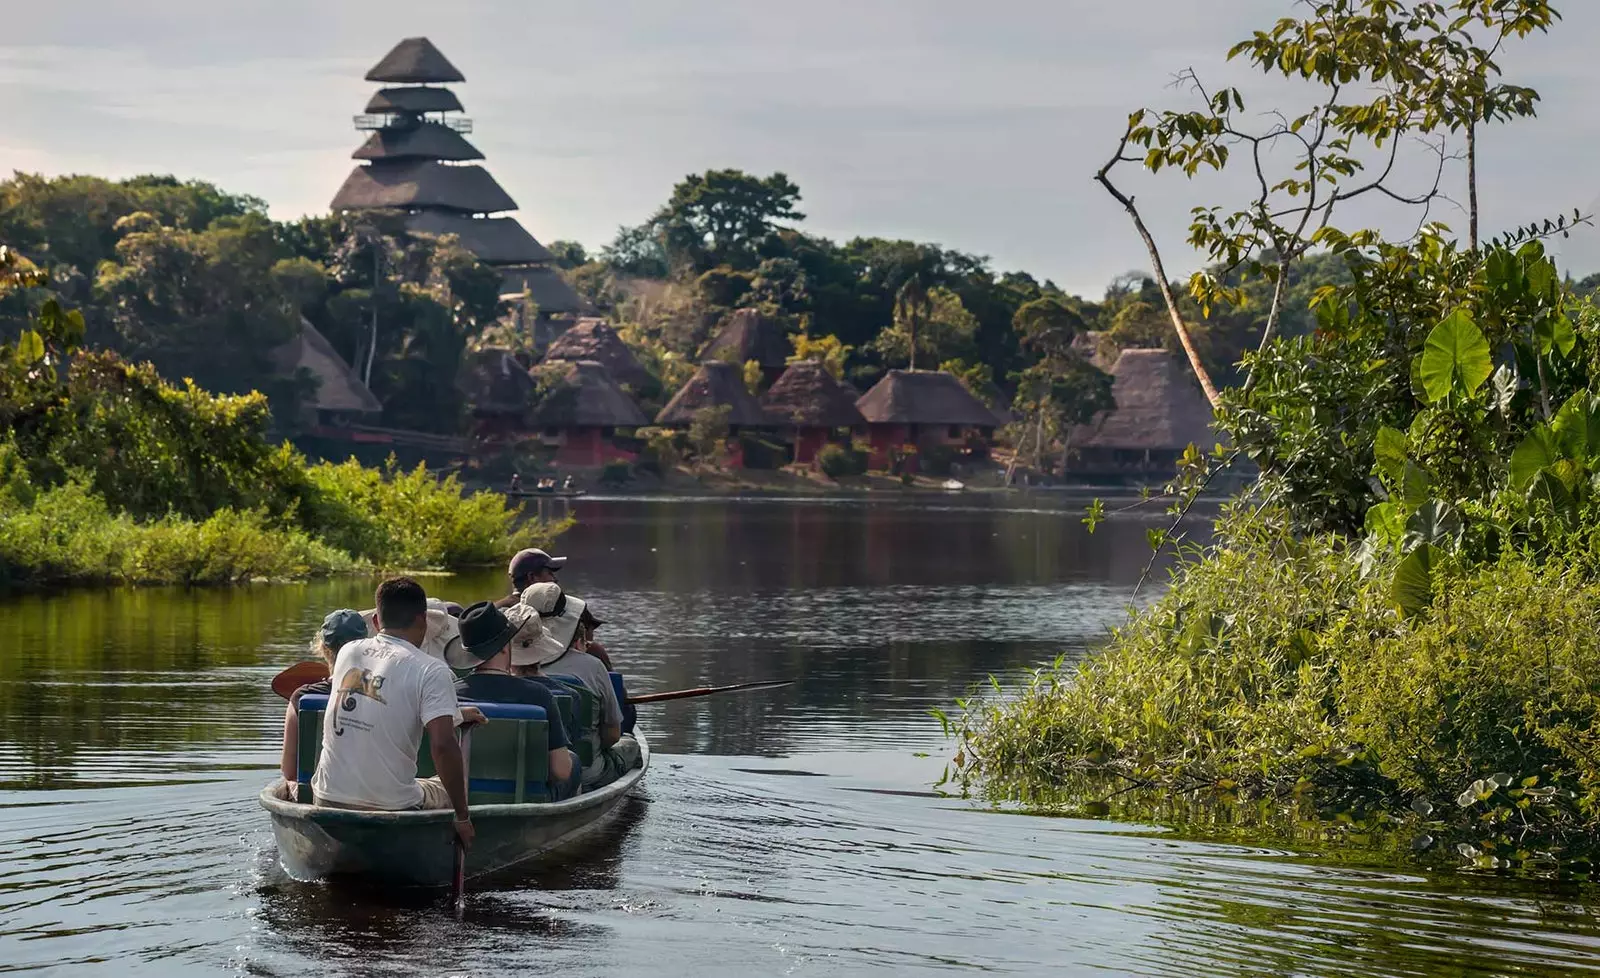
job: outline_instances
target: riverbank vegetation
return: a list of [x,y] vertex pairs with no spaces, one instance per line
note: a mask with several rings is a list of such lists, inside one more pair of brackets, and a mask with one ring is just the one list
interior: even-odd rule
[[[82,350],[83,316],[49,300],[9,344],[0,345],[0,587],[24,587],[83,582],[200,583],[312,576],[372,567],[451,568],[498,562],[514,549],[547,539],[563,527],[523,521],[519,509],[492,492],[466,495],[453,477],[440,480],[424,469],[375,471],[353,462],[311,464],[289,446],[268,441],[268,400],[260,393],[216,396],[187,381],[180,386],[167,383],[150,364],[131,364],[111,352]],[[14,252],[0,248],[0,293],[36,280],[42,273]]]
[[[1261,480],[1226,509],[1208,546],[1187,550],[1165,595],[1140,611],[1084,664],[1043,669],[1014,696],[971,700],[953,722],[961,739],[960,778],[999,797],[1062,801],[1099,815],[1122,796],[1251,800],[1291,820],[1313,811],[1328,825],[1391,826],[1408,835],[1415,850],[1472,866],[1591,869],[1600,831],[1600,639],[1592,626],[1600,600],[1600,312],[1561,277],[1538,239],[1566,227],[1555,220],[1479,243],[1474,204],[1466,241],[1433,223],[1398,244],[1371,232],[1322,231],[1314,239],[1348,269],[1348,282],[1317,292],[1313,334],[1270,338],[1239,363],[1247,382],[1219,393],[1219,419],[1236,455],[1259,465]],[[1285,21],[1236,48],[1264,66],[1324,83],[1333,93],[1308,122],[1284,115],[1285,133],[1310,125],[1304,146],[1340,144],[1324,201],[1365,183],[1352,141],[1443,134],[1531,113],[1538,94],[1500,82],[1492,51],[1555,22],[1544,3],[1401,5],[1332,0],[1313,4],[1315,18]],[[1152,129],[1136,114],[1129,141],[1152,147],[1147,161],[1221,167],[1240,140],[1231,117],[1241,99],[1228,90],[1195,114],[1165,114]],[[1270,279],[1278,251],[1267,225],[1278,219],[1253,204],[1225,223],[1203,211],[1200,232]],[[1385,77],[1393,90],[1370,105],[1339,105],[1341,85]],[[1199,294],[1215,285],[1200,275],[1190,285]],[[1330,163],[1310,149],[1311,173]]]

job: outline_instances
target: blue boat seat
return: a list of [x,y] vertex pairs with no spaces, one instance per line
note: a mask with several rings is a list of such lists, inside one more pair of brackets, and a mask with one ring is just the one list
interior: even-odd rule
[[[473,730],[468,761],[469,804],[478,804],[550,801],[548,719],[543,707],[521,704],[473,703],[491,721]],[[300,730],[297,775],[300,801],[309,801],[309,784],[321,751],[323,722],[329,696],[309,694],[301,698],[298,709]],[[429,737],[424,733],[418,754],[418,777],[434,776]]]

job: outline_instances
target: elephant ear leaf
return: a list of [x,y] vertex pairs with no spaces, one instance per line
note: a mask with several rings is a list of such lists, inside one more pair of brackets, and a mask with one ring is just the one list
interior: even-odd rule
[[1493,371],[1491,351],[1487,341],[1465,308],[1458,308],[1431,330],[1426,340],[1421,361],[1420,374],[1427,400],[1431,403],[1441,401],[1458,387],[1463,393],[1470,394],[1487,381]]
[[1560,450],[1550,429],[1542,426],[1533,430],[1513,451],[1510,462],[1510,481],[1512,488],[1519,491],[1526,490],[1540,473],[1555,463],[1560,456]]
[[1405,617],[1411,618],[1426,610],[1432,604],[1434,575],[1445,554],[1441,549],[1430,544],[1424,544],[1413,551],[1403,559],[1397,567],[1391,586],[1391,598]]
[[1549,506],[1556,516],[1564,522],[1571,523],[1576,519],[1576,503],[1570,491],[1555,472],[1547,469],[1539,473],[1529,488],[1529,500]]
[[1549,425],[1557,447],[1563,456],[1574,460],[1583,461],[1600,452],[1600,401],[1585,391],[1580,391],[1563,404]]
[[1394,428],[1385,426],[1379,428],[1376,436],[1374,470],[1390,493],[1394,494],[1400,489],[1409,446],[1407,436]]
[[1404,547],[1411,548],[1429,544],[1443,547],[1455,543],[1462,529],[1462,522],[1459,513],[1447,503],[1436,499],[1431,499],[1411,513],[1405,524]]

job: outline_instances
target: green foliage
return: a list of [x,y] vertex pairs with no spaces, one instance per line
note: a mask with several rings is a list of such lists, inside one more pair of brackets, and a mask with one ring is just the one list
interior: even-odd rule
[[346,572],[360,566],[345,553],[297,529],[281,527],[262,510],[219,509],[200,522],[173,514],[144,524],[123,513],[115,513],[86,484],[71,482],[37,494],[25,503],[13,492],[0,495],[0,585],[35,587],[69,583],[220,584],[262,579],[289,579]]
[[831,443],[821,447],[816,456],[817,467],[827,476],[833,479],[864,475],[868,465],[868,453],[855,447]]
[[483,491],[465,495],[454,475],[439,480],[422,465],[405,472],[393,460],[382,470],[363,467],[353,459],[340,464],[324,463],[309,467],[304,474],[309,487],[302,505],[304,522],[321,538],[345,551],[384,566],[414,569],[453,568],[494,564],[519,549],[548,543],[569,525],[524,521],[521,506],[512,504],[501,494]]
[[830,334],[814,338],[804,333],[795,333],[790,337],[794,352],[788,362],[812,359],[820,361],[825,369],[836,379],[843,379],[847,361],[853,351],[852,347],[842,344],[836,336]]
[[923,293],[907,296],[897,309],[893,323],[879,334],[873,344],[874,349],[883,356],[886,363],[895,366],[911,364],[912,337],[914,333],[918,360],[925,366],[953,359],[963,359],[973,355],[978,322],[965,306],[957,292],[941,286],[936,286]]
[[731,405],[704,406],[693,413],[687,435],[687,440],[697,461],[703,464],[719,464],[725,455],[730,431],[729,419],[731,412]]
[[599,484],[609,487],[620,487],[631,481],[633,477],[631,464],[622,459],[613,459],[604,463],[598,477]]
[[805,217],[795,208],[800,199],[799,189],[781,171],[761,179],[734,168],[690,175],[674,187],[671,198],[651,222],[659,234],[670,266],[701,270],[723,264],[746,269],[755,263],[756,247],[784,221],[800,221]]
[[[1329,534],[1294,539],[1271,514],[1240,507],[1224,520],[1220,546],[1181,569],[1168,593],[1115,634],[1106,649],[1080,666],[1040,670],[1014,699],[969,703],[957,724],[966,780],[984,779],[1001,796],[1042,784],[1087,784],[1092,796],[1129,784],[1231,797],[1314,798],[1325,815],[1360,808],[1415,825],[1422,846],[1447,837],[1514,863],[1591,855],[1600,821],[1600,773],[1595,767],[1600,701],[1592,691],[1600,655],[1591,628],[1600,595],[1592,564],[1556,562],[1541,567],[1515,556],[1469,571],[1435,566],[1435,605],[1405,619],[1395,614],[1383,575],[1366,575],[1345,541]],[[1510,772],[1500,784],[1478,784],[1497,772]]]
[[1468,397],[1487,381],[1494,368],[1487,340],[1473,322],[1470,312],[1465,309],[1458,309],[1429,332],[1419,364],[1419,374],[1427,401],[1439,402],[1454,392]]

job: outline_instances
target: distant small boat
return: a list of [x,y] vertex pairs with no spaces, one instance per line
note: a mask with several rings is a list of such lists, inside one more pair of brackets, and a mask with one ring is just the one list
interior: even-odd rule
[[523,489],[508,491],[506,495],[513,498],[555,497],[560,498],[571,498],[586,495],[586,490],[580,489],[551,489]]
[[964,483],[954,479],[949,479],[942,483],[942,488],[947,491],[961,491],[965,489]]

